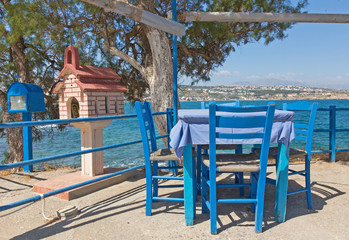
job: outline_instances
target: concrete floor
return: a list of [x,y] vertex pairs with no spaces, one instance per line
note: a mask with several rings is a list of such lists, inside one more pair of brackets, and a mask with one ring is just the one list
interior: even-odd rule
[[[209,214],[201,214],[200,200],[197,204],[197,215],[194,226],[185,226],[184,219],[184,208],[182,203],[161,202],[153,203],[153,216],[145,216],[145,183],[144,172],[138,171],[128,180],[77,199],[67,201],[54,197],[50,197],[45,200],[46,207],[44,211],[47,216],[54,216],[57,210],[70,205],[78,207],[79,213],[76,217],[51,222],[44,219],[42,215],[42,201],[36,202],[0,212],[0,239],[349,239],[349,194],[349,165],[345,162],[329,163],[320,161],[312,164],[312,184],[313,210],[307,210],[305,193],[288,197],[286,222],[277,224],[274,220],[274,202],[275,186],[267,185],[265,202],[263,232],[258,234],[254,232],[254,215],[250,212],[250,204],[229,204],[219,205],[218,216],[218,235],[210,235],[210,225]],[[28,176],[21,173],[0,177],[0,205],[6,204],[37,195],[32,191],[32,185],[38,181],[66,174],[74,170],[59,170],[50,172],[37,172]],[[161,190],[160,195],[182,197],[181,189]],[[302,178],[297,176],[289,182],[289,188],[294,189],[303,184]],[[238,190],[234,192],[221,190],[219,194],[225,195],[238,194]],[[299,164],[293,166],[299,169]]]

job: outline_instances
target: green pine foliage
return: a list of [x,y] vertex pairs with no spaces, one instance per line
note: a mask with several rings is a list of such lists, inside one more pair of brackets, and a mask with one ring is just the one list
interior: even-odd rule
[[[128,88],[126,95],[128,100],[132,101],[140,99],[145,95],[148,85],[142,75],[126,61],[112,56],[103,47],[107,45],[114,47],[131,57],[145,67],[152,66],[152,56],[149,42],[144,30],[145,26],[126,17],[111,12],[107,12],[78,0],[0,0],[0,99],[2,110],[6,109],[6,89],[15,79],[16,74],[20,74],[24,82],[39,84],[44,89],[47,111],[43,114],[35,114],[36,119],[58,118],[58,112],[56,103],[56,96],[51,93],[58,81],[57,76],[63,66],[63,57],[65,48],[69,45],[73,45],[79,49],[81,64],[109,67],[115,70],[122,78],[121,83]],[[288,23],[204,23],[195,22],[186,24],[187,28],[185,35],[178,40],[178,69],[179,77],[188,77],[193,79],[193,84],[199,81],[210,81],[211,72],[224,63],[227,58],[238,46],[252,42],[263,41],[267,44],[275,40],[287,37],[287,30],[293,25]],[[298,0],[296,4],[288,0],[177,0],[177,14],[190,11],[281,12],[293,13],[302,11],[306,4],[306,0]],[[171,0],[154,1],[150,0],[129,0],[130,3],[164,17],[172,10]],[[42,132],[34,130],[34,138],[40,138]],[[172,41],[172,36],[168,35],[169,45]]]
[[[146,90],[147,85],[140,73],[123,60],[110,55],[108,51],[103,50],[103,44],[110,43],[145,66],[151,64],[151,54],[148,41],[143,30],[144,26],[126,17],[114,13],[106,12],[91,5],[75,0],[1,0],[0,5],[0,81],[4,91],[14,80],[14,76],[19,72],[18,57],[15,48],[21,45],[20,49],[28,64],[27,69],[31,76],[24,81],[40,84],[49,98],[57,81],[56,77],[63,66],[63,57],[65,46],[72,45],[78,47],[80,52],[81,64],[88,64],[100,66],[111,67],[122,76],[122,82],[128,89],[127,96],[129,100],[141,98]],[[178,65],[179,77],[188,77],[193,79],[193,83],[200,81],[209,81],[213,70],[222,65],[230,54],[234,52],[238,46],[252,42],[263,41],[266,45],[275,40],[287,37],[287,30],[293,25],[289,23],[238,23],[192,22],[186,23],[187,29],[185,35],[179,39],[178,50]],[[177,0],[177,11],[178,15],[186,11],[208,11],[263,12],[293,13],[302,11],[307,4],[306,0],[291,1],[287,0]],[[171,0],[164,1],[154,1],[148,10],[164,17],[172,10]],[[149,4],[153,1],[145,0],[135,1],[131,0],[131,4]],[[170,43],[173,37],[168,35]]]

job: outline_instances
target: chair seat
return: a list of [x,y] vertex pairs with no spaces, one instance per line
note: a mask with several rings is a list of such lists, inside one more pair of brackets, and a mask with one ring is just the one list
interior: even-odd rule
[[180,161],[180,160],[176,155],[174,150],[166,148],[167,149],[159,149],[153,152],[151,152],[150,157],[150,161]]
[[[217,150],[230,150],[237,149],[237,146],[239,145],[235,144],[217,144],[216,147]],[[204,144],[206,145],[202,145],[202,149],[204,150],[208,150],[209,148],[209,144]]]
[[[217,171],[222,172],[258,172],[259,170],[259,157],[255,154],[217,154],[216,157],[216,161]],[[209,162],[209,156],[204,154],[203,159],[203,163],[208,167],[209,167],[210,160]]]
[[[304,158],[305,155],[306,157],[307,152],[304,150],[292,148],[290,148],[289,152],[289,156],[292,156],[294,158]],[[271,160],[275,160],[275,157],[278,153],[278,147],[271,147],[269,148],[269,152],[268,159]],[[254,150],[255,154],[260,155],[260,150],[259,148]]]

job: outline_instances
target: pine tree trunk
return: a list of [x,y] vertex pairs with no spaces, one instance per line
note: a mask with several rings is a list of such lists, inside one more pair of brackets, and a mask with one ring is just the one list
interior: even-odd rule
[[[108,39],[109,35],[105,32],[103,37],[109,41],[105,41],[104,49],[109,50],[110,54],[121,58],[129,63],[136,69],[141,72],[142,75],[149,86],[151,100],[152,104],[153,112],[163,112],[173,107],[173,68],[170,44],[169,40],[165,32],[159,30],[141,23],[143,32],[146,36],[147,40],[141,42],[141,44],[144,49],[146,56],[144,60],[144,64],[142,65],[136,60],[116,48],[115,44],[109,43],[115,41],[115,39]],[[167,133],[167,119],[165,115],[154,116],[154,119],[160,134],[162,135]],[[136,6],[140,8],[156,14],[153,0],[141,0],[136,2]],[[165,144],[167,145],[167,141],[165,140]]]
[[[6,131],[7,141],[8,145],[9,153],[8,163],[18,162],[23,161],[23,149],[22,128],[20,127],[16,128],[8,128]],[[1,92],[0,97],[0,102],[2,109],[2,122],[15,122],[22,121],[20,112],[16,114],[12,113],[8,113],[7,108],[7,96],[5,93]]]
[[[147,67],[147,72],[145,78],[149,85],[150,89],[150,93],[153,110],[155,112],[161,112],[173,107],[173,72],[170,46],[169,41],[165,33],[156,29],[147,26],[146,34],[151,48],[152,58],[152,66]],[[166,115],[161,115],[154,118],[160,134],[167,134],[167,126]]]
[[[17,73],[21,78],[18,80],[21,82],[31,82],[30,76],[29,65],[28,61],[25,54],[26,47],[24,41],[24,39],[20,37],[15,44],[11,46],[13,57],[14,55],[14,60],[16,67]],[[10,163],[23,161],[23,135],[22,128],[8,128],[6,131],[9,153],[9,157],[8,162]],[[2,122],[18,122],[22,121],[22,114],[20,113],[15,114],[7,112],[7,94],[2,92],[0,97],[0,101],[2,109]]]
[[15,44],[10,47],[12,47],[13,55],[14,56],[17,73],[21,78],[20,78],[19,82],[31,83],[31,78],[29,68],[29,63],[26,57],[25,50],[26,52],[26,47],[24,41],[24,39],[20,37]]

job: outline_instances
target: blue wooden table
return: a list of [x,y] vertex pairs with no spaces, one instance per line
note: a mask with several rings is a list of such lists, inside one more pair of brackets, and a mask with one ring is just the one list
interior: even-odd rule
[[[195,216],[195,187],[196,183],[195,170],[195,162],[192,155],[192,146],[195,145],[208,144],[208,110],[179,110],[179,120],[170,133],[171,140],[170,144],[175,151],[178,157],[183,156],[184,186],[184,197],[185,219],[186,225],[193,225]],[[288,146],[295,136],[292,120],[294,112],[277,110],[275,113],[271,141],[273,143],[278,143],[278,159],[276,177],[275,215],[275,220],[278,222],[284,222],[286,213],[287,192],[288,174]],[[258,142],[240,143],[239,140],[233,140],[228,144],[258,144]]]

